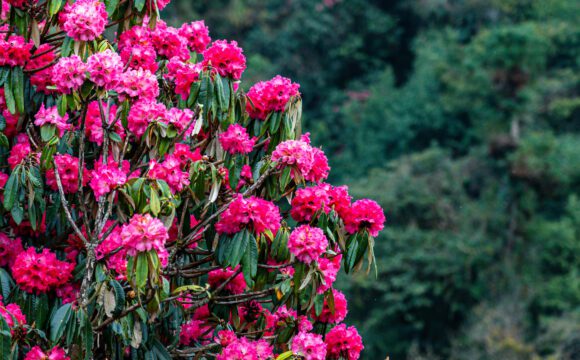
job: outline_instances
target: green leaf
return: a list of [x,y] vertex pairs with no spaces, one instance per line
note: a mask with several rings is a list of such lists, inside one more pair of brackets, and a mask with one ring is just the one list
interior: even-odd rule
[[11,343],[12,341],[10,329],[6,321],[3,316],[0,316],[0,354],[3,359],[11,359]]
[[67,106],[67,96],[62,95],[64,96],[59,97],[57,101],[57,106],[58,112],[60,116],[64,116],[66,114]]
[[145,0],[135,0],[134,5],[135,9],[140,12],[143,10],[145,4]]
[[152,212],[154,216],[157,216],[161,210],[160,203],[160,201],[156,190],[152,188],[151,187],[150,198],[150,207]]
[[348,274],[355,266],[357,261],[357,256],[359,245],[359,240],[358,236],[354,236],[350,241],[347,247],[347,254],[345,258],[345,270]]
[[136,268],[135,277],[136,285],[138,289],[144,289],[147,282],[149,266],[148,265],[148,258],[146,253],[139,253],[136,260]]
[[287,351],[279,355],[276,359],[277,360],[284,360],[289,359],[292,355],[293,357],[293,352],[291,351]]
[[20,114],[24,114],[25,109],[24,104],[24,76],[23,71],[21,67],[14,67],[12,70],[12,82],[11,86],[17,110]]
[[258,253],[257,243],[253,235],[250,235],[247,247],[242,260],[242,269],[247,285],[252,287],[253,281],[257,273]]
[[51,124],[46,124],[41,127],[40,131],[41,135],[41,138],[43,142],[47,142],[53,138],[56,134],[56,126]]
[[9,143],[8,139],[5,135],[4,133],[0,132],[0,146],[8,148],[9,147]]
[[105,0],[105,2],[106,10],[109,15],[109,17],[113,14],[119,3],[119,0]]
[[60,9],[62,2],[62,0],[50,0],[50,4],[49,11],[50,16],[53,16],[57,14]]
[[[7,108],[11,114],[15,114],[16,112],[16,103],[14,97],[13,87],[12,82],[12,76],[9,76],[6,81],[4,86],[5,92],[5,96],[6,104]],[[9,71],[8,74],[11,75],[11,71]]]
[[123,310],[125,303],[125,293],[122,286],[116,281],[112,280],[108,283],[110,283],[111,287],[114,292],[116,305],[112,313],[115,315],[119,314]]
[[8,299],[14,283],[11,277],[7,271],[3,268],[0,268],[0,296],[1,294],[3,299]]
[[70,320],[73,311],[70,302],[60,307],[52,316],[50,320],[50,340],[54,343],[58,342],[62,336]]
[[19,175],[21,167],[17,166],[14,170],[7,181],[5,186],[4,195],[4,202],[3,202],[5,209],[9,211],[13,208],[19,189]]

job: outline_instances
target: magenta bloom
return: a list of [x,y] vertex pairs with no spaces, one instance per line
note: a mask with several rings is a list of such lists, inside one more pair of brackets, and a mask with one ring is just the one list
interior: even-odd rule
[[83,83],[86,77],[85,73],[87,69],[86,66],[76,54],[69,57],[60,58],[58,62],[54,65],[52,73],[55,85],[60,93],[65,94],[70,94],[71,91],[79,89]]
[[56,57],[49,44],[41,44],[35,52],[35,54],[43,54],[41,55],[30,59],[25,66],[25,70],[35,70],[35,72],[30,74],[30,83],[35,86],[37,90],[49,94],[54,91],[47,88],[49,86],[54,84],[53,75],[53,71],[54,65],[50,66],[50,64],[54,61]]
[[230,204],[228,208],[221,214],[220,218],[215,227],[218,233],[234,234],[247,227],[257,234],[263,233],[268,229],[272,234],[276,234],[280,226],[281,218],[278,207],[271,202],[253,196],[246,198],[239,194]]
[[[278,145],[272,154],[272,161],[278,162],[279,167],[292,166],[299,171],[306,181],[319,182],[327,178],[330,169],[328,165],[328,161],[322,150],[311,147],[307,134],[300,140],[288,140],[283,142]],[[293,171],[292,176],[296,176]]]
[[194,82],[199,80],[199,75],[203,68],[200,62],[195,64],[181,61],[176,58],[172,58],[167,64],[168,73],[164,77],[174,81],[175,85],[175,93],[180,96],[185,100],[190,95],[191,86]]
[[[218,287],[236,272],[230,268],[224,269],[217,269],[212,271],[208,273],[208,282],[213,289]],[[242,273],[240,273],[232,280],[225,286],[224,290],[232,294],[240,294],[244,292],[247,286],[244,278]]]
[[36,164],[39,162],[40,154],[32,152],[31,146],[25,134],[22,141],[22,137],[17,138],[19,141],[13,146],[8,157],[7,161],[11,169],[14,169],[17,165],[21,164],[23,160],[27,159],[29,156],[33,156],[35,159]]
[[193,319],[182,325],[179,336],[180,340],[180,344],[187,346],[194,345],[195,342],[204,343],[208,343],[212,335],[213,328],[205,324],[205,321]]
[[31,51],[34,46],[33,41],[26,42],[24,37],[17,35],[10,35],[6,41],[4,36],[0,37],[0,66],[6,66],[14,67],[18,66],[23,67],[30,58],[31,56]]
[[0,267],[6,266],[11,267],[14,263],[16,257],[23,251],[22,240],[19,238],[12,238],[8,237],[5,233],[0,233]]
[[90,79],[94,84],[107,90],[113,90],[119,83],[123,69],[123,63],[121,57],[116,53],[109,49],[102,52],[96,53],[90,56],[87,61],[87,69],[90,75]]
[[[79,158],[66,154],[62,155],[55,155],[54,158],[63,188],[64,193],[70,194],[78,192],[79,170]],[[54,168],[46,170],[46,183],[55,191],[59,191]],[[85,167],[83,170],[82,186],[85,186],[89,180],[90,174]]]
[[330,202],[330,197],[329,199],[327,188],[322,186],[315,186],[313,187],[309,187],[298,189],[291,203],[291,215],[293,219],[299,222],[310,222],[315,214],[320,210],[328,213],[328,206]]
[[135,100],[154,100],[159,94],[159,85],[156,76],[148,70],[140,69],[134,70],[131,69],[122,74],[120,82],[117,89],[121,100],[128,98]]
[[253,149],[256,139],[257,138],[250,138],[245,128],[238,124],[233,124],[229,126],[226,132],[219,134],[219,140],[224,150],[233,155],[236,154],[245,154],[250,153]]
[[216,357],[216,360],[264,360],[273,358],[273,348],[267,341],[262,339],[255,341],[251,341],[244,337],[235,340],[223,349],[221,354]]
[[167,230],[160,220],[152,217],[148,214],[143,215],[139,214],[135,214],[128,223],[124,225],[120,234],[123,244],[127,249],[127,255],[135,256],[140,252],[144,252],[152,250],[156,250],[158,252],[166,252],[165,243],[169,238]]
[[22,325],[26,325],[27,321],[26,322],[26,317],[22,312],[20,306],[14,303],[6,305],[0,303],[0,316],[2,316],[6,322],[9,328],[13,329],[14,328]]
[[38,126],[42,126],[46,124],[50,124],[55,125],[58,131],[60,137],[62,137],[65,131],[72,129],[71,125],[67,123],[68,119],[69,119],[68,114],[61,116],[59,115],[57,107],[55,106],[49,108],[45,108],[43,103],[39,110],[36,114],[34,124]]
[[15,280],[22,290],[31,293],[43,293],[67,283],[71,277],[75,264],[70,263],[58,260],[55,254],[48,249],[43,249],[42,253],[37,253],[35,248],[31,247],[25,251],[20,253],[16,258],[11,270]]
[[324,283],[325,284],[321,284],[317,290],[317,293],[321,294],[330,289],[335,281],[341,265],[342,255],[337,255],[329,259],[323,257],[319,258],[318,261],[319,268],[323,275]]
[[294,354],[302,356],[306,360],[325,360],[326,356],[326,347],[321,335],[304,332],[299,332],[292,340],[291,349]]
[[237,42],[233,41],[229,42],[225,40],[218,40],[213,43],[211,47],[205,50],[203,54],[204,59],[202,63],[205,68],[210,66],[218,72],[221,77],[228,77],[238,81],[241,77],[243,72],[246,68],[246,59],[241,48],[237,46]]
[[211,41],[209,34],[209,29],[205,24],[203,20],[183,24],[179,29],[179,34],[187,40],[187,44],[190,49],[198,53],[203,53],[207,46]]
[[344,359],[347,360],[358,360],[361,352],[364,348],[361,337],[355,327],[348,327],[344,324],[340,324],[329,331],[326,336],[327,359],[332,360]]
[[288,247],[291,253],[300,261],[304,263],[309,264],[316,260],[325,252],[328,245],[328,241],[322,229],[309,226],[310,225],[303,225],[293,230],[288,241]]
[[250,116],[255,119],[265,120],[270,113],[276,111],[283,111],[291,98],[299,95],[299,84],[294,83],[289,79],[278,75],[271,80],[259,82],[252,86],[246,96],[251,100],[246,103],[246,110]]
[[151,41],[158,55],[162,56],[168,59],[177,58],[183,61],[187,61],[190,56],[189,50],[187,46],[187,41],[180,34],[178,29],[166,25],[162,22],[160,22],[155,29],[151,31]]
[[334,311],[332,311],[328,305],[328,300],[329,299],[325,298],[323,308],[321,314],[317,316],[315,313],[315,309],[313,307],[311,314],[312,318],[319,322],[328,323],[332,323],[336,324],[342,322],[345,318],[348,312],[347,307],[347,301],[343,293],[335,289],[332,289],[334,300]]
[[348,233],[352,234],[366,229],[374,237],[378,236],[378,233],[384,228],[385,216],[381,207],[375,201],[367,199],[363,199],[354,202],[350,208],[344,219],[345,228]]
[[171,108],[165,112],[164,117],[164,122],[169,125],[173,125],[178,132],[180,133],[185,131],[187,126],[189,125],[190,129],[188,132],[189,134],[193,130],[193,126],[195,123],[195,121],[192,122],[193,117],[194,113],[189,109]]
[[24,360],[70,360],[70,357],[67,357],[65,352],[62,348],[58,347],[54,347],[48,353],[44,353],[39,346],[35,346],[28,352]]
[[[85,133],[89,141],[94,142],[101,146],[103,142],[103,123],[99,105],[97,101],[94,101],[88,104],[85,120]],[[108,119],[108,124],[114,121],[117,114],[117,107],[115,104],[111,104],[109,108],[109,112],[108,116],[105,116],[105,123]],[[120,121],[117,121],[112,129],[123,139],[125,138],[125,131]],[[107,104],[103,102],[103,108],[106,113]]]
[[69,36],[78,41],[91,41],[97,38],[104,32],[107,21],[107,14],[104,2],[96,0],[78,0],[75,2],[66,4],[63,11],[63,29]]
[[129,171],[129,162],[124,160],[121,168],[119,168],[119,164],[110,157],[108,159],[108,163],[103,164],[101,160],[96,161],[94,170],[91,171],[91,177],[89,185],[93,191],[97,199],[102,196],[109,193],[114,189],[124,185],[127,180],[127,175]]
[[122,60],[124,64],[128,64],[129,68],[134,69],[140,69],[147,70],[152,72],[156,72],[158,68],[156,61],[156,57],[157,55],[154,48],[151,46],[136,45],[132,46],[123,48],[120,54]]
[[148,126],[151,121],[162,120],[164,119],[167,109],[163,104],[148,100],[142,100],[134,103],[129,112],[127,120],[128,124],[127,128],[139,139],[145,132]]
[[155,160],[151,160],[149,167],[148,177],[152,179],[164,180],[169,186],[172,193],[180,192],[189,185],[189,173],[185,171],[182,171],[182,164],[180,160],[174,156],[168,155],[164,161],[160,163]]

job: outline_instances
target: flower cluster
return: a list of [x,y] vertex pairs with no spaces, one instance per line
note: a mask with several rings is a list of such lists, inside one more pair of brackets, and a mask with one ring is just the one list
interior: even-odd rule
[[71,125],[68,122],[68,114],[61,116],[59,115],[58,110],[56,106],[45,108],[43,103],[39,110],[36,114],[34,124],[38,126],[48,125],[54,125],[58,131],[60,137],[64,136],[64,132],[71,129]]
[[99,103],[96,101],[92,101],[87,107],[87,111],[85,117],[85,133],[89,141],[94,142],[99,145],[102,145],[103,141],[103,122],[108,126],[113,123],[111,130],[119,135],[121,139],[125,139],[125,131],[120,121],[116,120],[117,112],[117,107],[115,104],[111,104],[108,110],[108,116],[106,113],[107,105],[103,104],[104,115],[101,114]]
[[194,342],[204,343],[208,342],[210,336],[213,329],[210,326],[206,325],[204,321],[195,319],[193,319],[182,325],[179,337],[180,339],[180,344],[188,346],[194,345]]
[[[62,155],[55,155],[54,160],[56,165],[56,169],[49,169],[46,173],[46,184],[56,191],[59,190],[55,171],[58,170],[58,174],[65,194],[76,193],[79,189],[79,158],[66,154]],[[85,186],[89,180],[89,173],[86,168],[83,168],[82,186]]]
[[[226,269],[217,269],[212,271],[208,273],[208,282],[212,288],[216,288],[229,279],[235,274],[238,269],[224,268]],[[238,274],[225,286],[224,290],[232,294],[240,294],[244,292],[247,286],[244,278],[242,273],[238,272]]]
[[10,66],[8,67],[24,66],[31,56],[31,51],[34,46],[33,41],[26,42],[24,37],[17,35],[10,35],[7,40],[4,36],[0,37],[0,66]]
[[327,359],[334,360],[342,359],[351,360],[358,360],[361,352],[364,348],[361,337],[355,327],[348,327],[344,324],[340,324],[329,331],[326,335],[325,344],[326,342]]
[[300,332],[293,338],[291,347],[292,351],[295,355],[300,355],[306,360],[325,360],[326,356],[326,347],[321,335],[304,332]]
[[224,348],[221,354],[216,357],[216,360],[245,360],[249,359],[262,360],[273,358],[273,350],[271,345],[267,341],[262,339],[254,341],[249,340],[244,337],[235,340]]
[[[319,182],[327,178],[330,170],[327,159],[322,150],[312,147],[307,136],[303,136],[301,140],[288,140],[283,142],[278,145],[272,154],[272,160],[278,163],[280,167],[291,166],[297,170],[306,181]],[[293,172],[294,178],[297,174]]]
[[[19,305],[13,303],[5,305],[0,302],[0,316],[2,316],[10,329],[23,325],[26,325],[27,321],[26,316],[22,312],[22,310]],[[1,295],[0,300],[2,300]]]
[[328,241],[323,231],[319,228],[312,227],[308,225],[303,225],[293,230],[288,241],[288,247],[291,253],[300,261],[304,263],[309,264],[318,259],[325,251],[328,245]]
[[16,258],[12,269],[12,273],[16,282],[22,290],[31,293],[44,293],[52,289],[67,283],[71,277],[75,264],[58,260],[56,254],[45,248],[41,253],[37,253],[35,248],[31,247],[25,251],[20,253]]
[[353,203],[344,219],[346,231],[352,234],[366,229],[373,237],[376,237],[380,231],[384,228],[385,216],[381,207],[375,201],[367,199],[361,199],[363,200],[358,200]]
[[183,24],[179,29],[179,34],[187,40],[187,44],[190,50],[199,53],[203,53],[207,46],[211,41],[209,34],[209,30],[207,26],[205,26],[205,22],[202,20]]
[[24,360],[70,360],[70,357],[67,357],[63,348],[57,347],[52,348],[48,353],[43,352],[40,346],[34,346],[27,354]]
[[219,233],[234,234],[247,227],[257,234],[263,233],[268,229],[273,235],[277,232],[280,226],[281,217],[278,207],[268,201],[255,197],[251,197],[245,198],[241,195],[237,195],[220,217],[219,221],[215,225],[216,231]]
[[52,69],[53,80],[58,91],[63,94],[70,94],[71,91],[79,89],[82,85],[86,78],[86,66],[82,61],[80,57],[76,55],[73,55],[69,57],[61,57]]
[[347,301],[343,293],[335,289],[332,289],[333,297],[334,301],[334,305],[333,309],[329,306],[328,302],[328,298],[325,298],[322,311],[319,315],[316,315],[315,309],[312,309],[312,317],[317,321],[324,323],[332,323],[336,324],[342,322],[345,318],[347,314]]
[[151,217],[151,215],[147,214],[143,215],[139,214],[135,214],[128,223],[124,225],[120,234],[123,245],[127,250],[127,254],[131,256],[135,256],[140,252],[155,250],[159,253],[166,253],[165,244],[169,237],[167,230],[164,225],[159,219]]
[[181,96],[185,100],[190,94],[191,86],[194,82],[199,80],[199,76],[203,68],[200,63],[187,63],[174,58],[169,61],[167,65],[168,73],[164,75],[166,78],[174,81],[175,85],[175,93]]
[[271,80],[259,82],[252,86],[246,95],[250,101],[246,103],[246,110],[251,118],[265,120],[271,112],[279,111],[283,111],[291,98],[299,95],[299,84],[294,83],[289,79],[278,75]]
[[239,80],[241,77],[243,72],[246,68],[246,59],[243,54],[243,50],[239,47],[236,41],[217,40],[207,49],[203,53],[204,60],[203,60],[202,65],[206,68],[210,67],[219,73],[219,75],[223,77],[228,77],[234,80]]
[[245,128],[238,124],[234,124],[229,126],[227,130],[219,135],[219,140],[224,150],[233,155],[236,154],[245,154],[250,153],[253,149],[254,145],[256,141],[256,138],[250,138]]
[[97,38],[104,32],[107,21],[107,13],[105,7],[105,3],[97,0],[78,0],[75,2],[66,4],[61,15],[62,26],[67,35],[78,41],[91,41]]
[[6,266],[11,267],[14,263],[15,259],[23,250],[22,240],[20,238],[16,238],[12,239],[7,235],[3,233],[0,233],[0,267]]
[[129,162],[125,160],[122,162],[121,167],[114,159],[109,158],[107,164],[100,161],[95,162],[95,167],[90,174],[90,181],[89,185],[93,191],[96,198],[98,198],[112,191],[112,190],[125,184],[129,170]]
[[107,90],[111,90],[116,88],[120,82],[123,71],[123,63],[121,57],[116,53],[109,49],[105,50],[105,51],[96,53],[90,56],[87,61],[87,67],[90,77],[90,79],[94,84]]
[[185,187],[189,185],[189,173],[182,170],[182,164],[177,157],[169,155],[164,161],[160,163],[155,160],[151,160],[149,167],[148,177],[152,179],[165,180],[173,193],[181,192]]
[[39,91],[49,94],[54,91],[48,88],[54,83],[53,76],[53,65],[50,65],[56,60],[56,56],[51,46],[47,44],[41,44],[34,53],[34,57],[29,60],[25,66],[25,70],[31,72],[30,79],[30,83]]

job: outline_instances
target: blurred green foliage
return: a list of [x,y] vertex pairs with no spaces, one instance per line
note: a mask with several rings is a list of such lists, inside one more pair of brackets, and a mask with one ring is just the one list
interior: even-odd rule
[[203,18],[210,27],[213,37],[238,39],[249,58],[244,87],[279,73],[301,83],[306,125],[316,144],[323,144],[333,166],[333,181],[348,182],[353,196],[376,198],[386,210],[389,225],[377,241],[378,277],[360,275],[353,280],[339,279],[350,300],[349,322],[358,326],[365,341],[364,359],[482,359],[580,359],[580,1],[567,0],[175,0],[166,12],[175,22]]

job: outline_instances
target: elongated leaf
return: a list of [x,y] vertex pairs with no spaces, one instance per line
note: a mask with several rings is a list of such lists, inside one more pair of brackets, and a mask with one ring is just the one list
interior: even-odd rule
[[135,0],[134,5],[135,9],[140,12],[142,11],[145,5],[145,0]]
[[23,71],[21,67],[14,67],[12,70],[12,90],[14,97],[16,108],[19,113],[23,114],[25,109],[24,106],[24,76]]
[[151,187],[150,198],[150,207],[153,214],[153,215],[157,216],[159,213],[161,209],[160,205],[160,201],[156,190],[152,188]]
[[116,305],[112,312],[114,316],[115,315],[119,314],[123,309],[125,304],[125,293],[122,286],[116,281],[111,279],[110,283],[111,287],[114,292]]
[[4,197],[4,205],[5,209],[9,211],[13,208],[19,189],[19,179],[20,167],[16,167],[7,181],[5,186]]
[[13,87],[12,82],[12,78],[11,74],[12,70],[11,70],[6,72],[9,74],[9,75],[5,82],[4,88],[5,90],[5,96],[6,104],[7,108],[11,114],[15,114],[16,112],[16,103],[14,97]]
[[55,343],[59,341],[63,334],[70,320],[73,311],[72,311],[70,302],[60,307],[53,315],[50,320],[50,340]]
[[8,299],[8,297],[11,291],[14,284],[14,283],[8,272],[3,268],[0,268],[0,295],[1,293],[3,299]]
[[50,16],[54,16],[60,9],[62,2],[62,0],[50,0],[50,4],[49,11]]
[[258,250],[256,240],[252,235],[250,235],[244,256],[242,260],[242,268],[243,274],[247,284],[252,287],[253,281],[257,272],[258,254]]
[[139,253],[136,260],[136,271],[135,276],[136,286],[140,289],[144,289],[147,282],[148,274],[148,268],[149,270],[147,255],[144,253]]
[[114,12],[119,3],[119,0],[105,0],[106,10],[110,17]]
[[10,329],[6,321],[3,316],[0,316],[0,356],[4,359],[11,359],[11,343],[12,341]]

